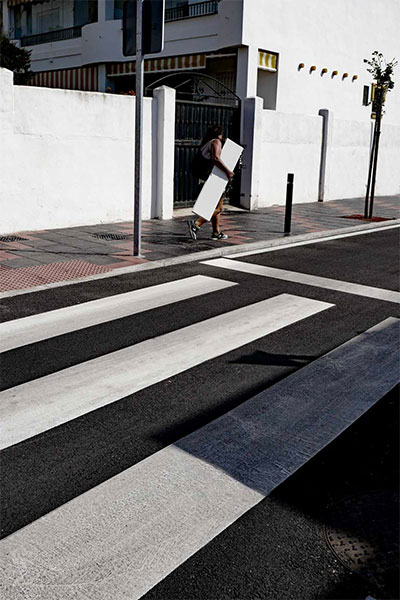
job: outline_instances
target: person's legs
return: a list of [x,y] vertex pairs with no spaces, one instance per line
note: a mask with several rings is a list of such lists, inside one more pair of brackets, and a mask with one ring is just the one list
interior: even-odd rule
[[187,221],[187,225],[189,230],[189,233],[192,239],[195,240],[197,239],[197,232],[200,227],[207,221],[199,216],[196,220],[190,219]]
[[[212,239],[227,239],[227,235],[220,232],[220,215],[223,209],[224,195],[222,195],[214,212],[211,218],[212,230]],[[199,216],[195,221],[190,219],[187,223],[189,230],[190,235],[195,241],[197,238],[197,231],[207,220]]]
[[220,215],[223,209],[224,194],[220,199],[216,208],[211,218],[211,221],[213,233],[217,234],[220,233]]
[[199,217],[194,221],[194,225],[198,228],[200,228],[203,224],[207,222],[206,219],[202,218],[203,217]]

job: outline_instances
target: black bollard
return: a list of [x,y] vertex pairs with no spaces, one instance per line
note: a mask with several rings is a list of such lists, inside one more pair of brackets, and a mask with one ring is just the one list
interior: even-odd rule
[[285,216],[284,235],[290,235],[291,229],[292,204],[293,196],[294,174],[289,173],[287,177],[286,205],[285,212]]

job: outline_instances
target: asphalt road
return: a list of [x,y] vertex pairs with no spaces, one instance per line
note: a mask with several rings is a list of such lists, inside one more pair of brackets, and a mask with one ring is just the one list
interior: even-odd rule
[[[1,451],[2,502],[1,535],[8,536],[219,417],[347,341],[389,317],[400,317],[398,304],[367,297],[192,262],[174,267],[141,272],[4,299],[1,303],[0,315],[3,322],[200,274],[238,283],[233,287],[69,333],[2,353],[0,389],[5,390],[99,357],[282,294],[289,294],[330,304],[334,306],[139,391],[12,446]],[[354,498],[355,524],[367,502],[377,507],[376,520],[389,513],[385,505],[398,490],[398,393],[395,389],[379,401],[376,405],[306,465],[142,597],[157,600],[202,599],[229,600],[339,598],[398,598],[399,594],[393,556],[373,557],[365,568],[351,570],[339,561],[327,541],[329,529],[356,534],[348,522],[340,523],[345,498]],[[398,229],[237,258],[238,261],[390,290],[398,291]],[[395,513],[385,525],[393,533],[399,518]]]

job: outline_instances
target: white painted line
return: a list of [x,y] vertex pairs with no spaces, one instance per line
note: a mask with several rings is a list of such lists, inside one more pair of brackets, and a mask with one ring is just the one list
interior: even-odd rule
[[8,350],[81,329],[128,316],[212,292],[221,290],[238,284],[204,276],[195,276],[96,300],[10,321],[0,324],[0,353]]
[[332,279],[265,266],[242,262],[223,258],[205,261],[200,264],[261,276],[327,289],[391,302],[400,303],[400,293],[395,291],[378,288]]
[[274,252],[299,246],[321,243],[344,238],[351,237],[385,231],[390,229],[399,228],[400,224],[395,224],[383,227],[357,231],[347,233],[328,235],[324,237],[299,241],[295,241],[284,244],[279,244],[279,246],[274,246],[236,253],[234,254],[234,258],[239,258],[269,252]]
[[223,314],[164,335],[154,338],[9,389],[0,393],[1,448],[14,444],[115,401],[253,341],[307,317],[334,306],[327,303],[286,294],[282,294],[273,298]]
[[387,320],[293,374],[220,418],[81,495],[1,541],[0,574],[5,598],[12,600],[78,600],[115,598],[137,600],[175,569],[268,495],[271,491],[334,439],[379,400],[398,379],[398,363],[393,348],[397,345],[399,320]]

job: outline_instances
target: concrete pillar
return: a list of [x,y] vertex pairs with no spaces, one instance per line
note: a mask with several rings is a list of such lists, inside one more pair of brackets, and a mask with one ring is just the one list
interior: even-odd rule
[[108,7],[107,6],[106,0],[98,0],[98,21],[99,23],[107,21],[106,20],[106,12]]
[[97,91],[101,92],[105,92],[107,85],[106,67],[105,64],[99,64],[98,67],[98,86]]
[[323,202],[325,197],[326,191],[329,184],[329,154],[332,144],[332,139],[333,121],[334,115],[332,111],[328,109],[320,109],[318,114],[322,117],[322,131],[321,150],[320,167],[319,178],[318,201]]
[[4,33],[8,35],[10,34],[10,8],[9,8],[6,0],[3,0],[2,5],[2,11],[3,29]]
[[114,0],[104,0],[106,5],[105,10],[105,19],[108,20],[114,20]]
[[258,57],[258,48],[251,46],[247,46],[242,48],[238,48],[237,59],[236,92],[241,100],[241,120],[240,137],[243,138],[244,114],[244,99],[257,96]]
[[156,103],[155,112],[156,117],[154,122],[153,139],[155,146],[152,157],[156,157],[155,164],[153,171],[153,189],[155,189],[155,204],[152,216],[162,219],[171,219],[173,215],[174,189],[175,135],[175,100],[176,94],[175,90],[166,86],[162,86],[154,90],[153,97]]
[[260,168],[262,168],[261,143],[261,121],[263,106],[263,98],[253,97],[247,98],[242,102],[242,133],[241,142],[244,147],[243,158],[242,157],[243,168],[241,176],[241,184],[240,205],[249,210],[254,210],[258,208],[260,192],[259,179]]
[[[12,72],[4,68],[0,68],[0,133],[12,132],[14,129],[14,97],[13,74]],[[0,143],[1,141],[1,134],[0,136]]]
[[253,46],[245,46],[247,47],[238,48],[237,61],[236,94],[240,97],[242,101],[246,98],[251,97],[255,97],[257,93],[258,55],[258,48]]

